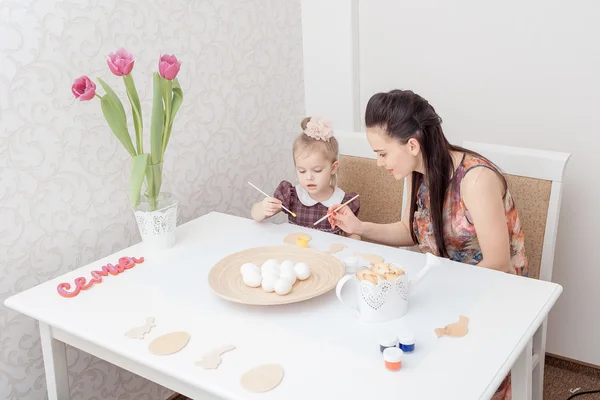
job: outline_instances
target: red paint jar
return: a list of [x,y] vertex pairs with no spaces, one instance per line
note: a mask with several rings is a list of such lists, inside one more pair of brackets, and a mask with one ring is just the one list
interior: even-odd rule
[[386,348],[383,352],[384,361],[387,369],[393,371],[397,371],[401,369],[402,365],[403,355],[403,351],[396,347]]

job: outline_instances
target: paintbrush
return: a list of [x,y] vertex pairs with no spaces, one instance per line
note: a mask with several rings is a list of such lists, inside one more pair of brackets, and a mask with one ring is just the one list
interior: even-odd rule
[[334,213],[338,211],[347,205],[354,200],[360,196],[358,194],[337,208],[332,212],[324,216],[314,223],[314,225],[316,225],[324,220]]
[[[252,183],[248,182],[248,184],[264,195],[265,197],[269,197],[271,198],[273,196],[270,196],[254,185]],[[282,205],[282,209],[284,210],[294,217],[296,217],[296,214],[288,209]]]

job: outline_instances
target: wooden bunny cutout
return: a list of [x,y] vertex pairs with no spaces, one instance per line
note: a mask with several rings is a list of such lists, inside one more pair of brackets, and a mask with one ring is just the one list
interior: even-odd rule
[[447,325],[443,328],[438,328],[434,330],[438,338],[443,336],[456,337],[461,337],[465,336],[468,332],[468,325],[469,319],[464,316],[459,316],[459,320],[456,322]]
[[232,345],[225,345],[210,352],[204,355],[200,361],[196,362],[196,365],[204,369],[215,369],[219,366],[222,361],[221,355],[236,348]]
[[149,333],[154,326],[155,328],[155,320],[153,317],[149,317],[144,325],[137,327],[133,328],[125,333],[125,337],[126,336],[133,339],[144,339],[145,335]]

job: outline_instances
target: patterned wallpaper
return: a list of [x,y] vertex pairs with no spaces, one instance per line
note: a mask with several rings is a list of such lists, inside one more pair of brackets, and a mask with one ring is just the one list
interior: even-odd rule
[[[174,53],[183,62],[179,78],[184,91],[184,102],[176,120],[165,162],[166,180],[180,202],[180,224],[213,210],[248,216],[251,203],[261,197],[245,183],[249,180],[267,190],[273,190],[281,179],[292,177],[291,143],[304,115],[300,10],[299,1],[244,0],[5,0],[0,4],[0,300],[130,245],[140,240],[128,197],[129,157],[108,129],[97,101],[80,103],[71,96],[70,85],[80,74],[104,78],[123,94],[122,82],[107,71],[105,56],[122,45],[137,57],[133,75],[141,97],[147,133],[151,100],[151,72],[156,70],[159,53]],[[0,305],[0,399],[46,399],[45,382],[39,337],[35,322]],[[165,399],[170,391],[79,351],[68,347],[69,375],[72,399]]]

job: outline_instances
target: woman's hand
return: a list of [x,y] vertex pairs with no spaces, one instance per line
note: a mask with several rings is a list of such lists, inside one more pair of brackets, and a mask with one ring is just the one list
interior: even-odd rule
[[334,227],[337,226],[345,232],[350,235],[361,235],[362,227],[362,223],[354,214],[349,207],[345,206],[336,212],[332,212],[340,206],[340,204],[330,206],[328,210],[328,214],[332,213],[328,219],[333,228]]

